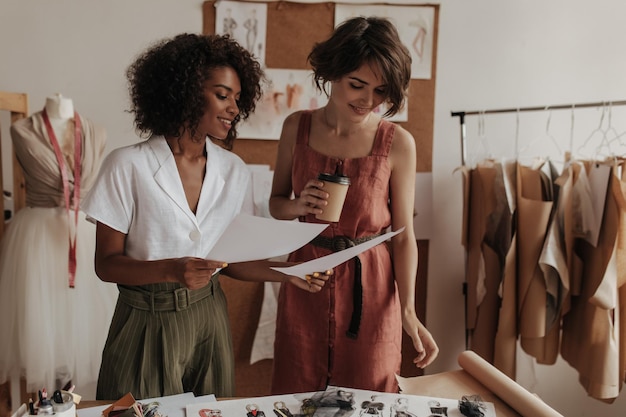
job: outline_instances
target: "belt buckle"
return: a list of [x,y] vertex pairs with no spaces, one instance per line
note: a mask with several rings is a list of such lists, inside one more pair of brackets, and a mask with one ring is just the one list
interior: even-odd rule
[[189,289],[185,287],[174,290],[174,297],[175,311],[180,311],[188,308],[190,303]]

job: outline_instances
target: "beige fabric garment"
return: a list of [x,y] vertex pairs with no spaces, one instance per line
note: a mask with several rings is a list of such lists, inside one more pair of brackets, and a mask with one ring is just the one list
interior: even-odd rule
[[505,174],[502,163],[493,161],[487,161],[475,169],[479,174],[483,185],[485,202],[485,232],[481,248],[484,265],[484,279],[478,281],[479,288],[484,288],[484,294],[479,300],[477,308],[477,319],[471,349],[492,364],[494,359],[495,340],[498,324],[501,301],[500,289],[505,268],[505,260],[512,242],[512,226],[513,220],[507,195]]
[[477,319],[475,328],[473,334],[471,349],[478,354],[489,363],[493,363],[494,357],[494,346],[498,320],[498,312],[500,305],[500,299],[498,295],[498,290],[502,276],[502,269],[497,255],[492,248],[485,244],[482,244],[482,251],[485,263],[485,277],[484,281],[485,289],[485,295],[480,303],[477,307]]
[[620,353],[619,368],[619,377],[622,382],[626,382],[626,159],[620,159],[617,164],[621,170],[619,178],[619,192],[617,195],[617,201],[620,208],[620,216],[617,240],[616,259],[618,294],[618,298],[619,340],[619,349]]
[[543,245],[552,208],[552,201],[546,201],[543,174],[540,170],[525,166],[519,164],[517,177],[518,213],[517,238],[518,260],[517,303],[520,339],[522,348],[529,354],[543,361],[542,347],[537,345],[534,339],[546,337],[546,287],[542,272],[538,265],[538,261]]
[[466,166],[463,166],[456,169],[455,172],[460,170],[462,177],[463,205],[462,218],[461,243],[467,250],[469,243],[468,231],[469,225],[469,217],[470,201],[471,187],[470,168]]
[[502,277],[498,293],[501,299],[494,345],[494,359],[493,364],[510,378],[515,379],[516,373],[516,357],[518,332],[517,321],[517,303],[516,299],[517,277],[516,263],[517,259],[517,248],[516,243],[517,239],[513,215],[517,209],[516,193],[517,175],[518,164],[516,160],[507,160],[502,163],[502,173],[508,210],[511,235],[509,245],[504,255]]
[[474,169],[467,171],[467,179],[466,183],[469,187],[468,212],[467,222],[464,226],[467,232],[466,247],[467,256],[466,263],[466,327],[469,337],[469,344],[471,347],[473,336],[472,338],[473,331],[476,325],[478,302],[478,284],[483,266],[482,251],[481,247],[486,225],[485,213],[486,209],[485,190],[479,172]]
[[[587,240],[595,227],[596,218],[592,202],[594,199],[591,189],[588,172],[589,161],[574,161],[572,164],[574,175],[571,203],[572,222],[571,227],[567,229],[571,233],[574,240],[574,245],[577,249],[580,244],[579,241]],[[573,256],[569,258],[570,278],[570,295],[575,296],[582,294],[583,272],[584,264],[579,254],[580,250],[573,250]]]
[[562,236],[562,241],[567,271],[566,277],[561,276],[566,292],[567,292],[561,307],[561,317],[569,311],[572,286],[572,280],[576,280],[579,284],[581,280],[580,276],[582,271],[582,262],[578,256],[574,251],[575,239],[573,231],[573,206],[572,202],[573,186],[582,167],[578,164],[573,164],[569,163],[557,181],[560,186],[560,195],[556,214],[559,220]]
[[502,296],[502,300],[499,312],[497,331],[495,336],[494,357],[494,366],[499,369],[510,378],[515,379],[516,375],[516,359],[518,328],[517,323],[516,292],[516,259],[517,255],[516,242],[516,235],[514,235],[511,246],[507,255],[503,275],[501,292]]
[[565,234],[562,227],[565,222],[565,205],[570,195],[571,187],[567,187],[569,176],[566,169],[562,175],[557,178],[556,169],[550,163],[549,170],[550,181],[545,182],[544,188],[548,191],[546,199],[555,201],[547,229],[547,233],[538,262],[546,285],[546,333],[544,337],[522,337],[521,342],[523,348],[526,352],[535,357],[538,363],[547,364],[554,364],[558,356],[560,339],[560,326],[563,305],[567,308],[569,293],[569,274],[567,264]]
[[553,198],[554,204],[551,218],[546,237],[539,260],[539,264],[544,276],[547,289],[547,328],[555,327],[560,328],[561,312],[562,307],[568,295],[567,290],[569,285],[565,238],[563,230],[564,219],[563,203],[569,197],[568,193],[570,189],[562,187],[562,183],[568,185],[567,181],[563,179],[563,175],[557,176],[555,168],[550,164],[553,181]]
[[[590,301],[604,280],[615,280],[609,274],[615,274],[617,234],[620,216],[617,196],[621,191],[616,177],[612,173],[610,177],[598,241],[595,249],[587,240],[578,239],[576,248],[583,262],[583,280],[580,295],[572,297],[571,310],[563,317],[561,355],[570,365],[578,371],[581,384],[591,397],[611,403],[619,394],[622,378],[619,371],[620,358],[619,349],[619,324],[615,321],[620,316],[614,308],[603,308]],[[612,297],[614,301],[613,305],[617,306],[617,288],[614,288]]]
[[[11,125],[11,134],[13,146],[16,156],[24,172],[26,187],[26,205],[30,207],[61,207],[65,206],[61,174],[54,150],[44,124],[41,112],[36,112],[29,117],[20,120]],[[83,132],[83,137],[81,173],[81,199],[91,187],[99,170],[106,141],[106,134],[104,128],[97,126],[85,117],[79,116],[82,124]],[[74,194],[74,181],[73,164],[67,166],[68,178],[70,185],[70,195]]]

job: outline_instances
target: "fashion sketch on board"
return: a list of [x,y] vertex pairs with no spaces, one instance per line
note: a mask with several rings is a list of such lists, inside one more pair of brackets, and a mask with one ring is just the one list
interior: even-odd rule
[[390,19],[398,29],[400,39],[408,48],[412,58],[411,71],[411,79],[431,79],[431,74],[433,47],[434,8],[430,6],[363,5],[337,4],[335,8],[335,26],[348,18],[356,16],[378,16]]
[[265,63],[267,16],[267,3],[228,1],[215,2],[216,12],[215,19],[215,29],[217,34],[230,36],[243,46],[258,60],[263,68]]
[[308,70],[282,69],[266,69],[265,73],[267,81],[263,86],[263,96],[257,105],[254,113],[245,121],[241,123],[239,130],[240,137],[252,139],[279,139],[282,123],[289,114],[295,111],[313,109],[327,102],[327,97],[315,89],[312,81],[312,72]]

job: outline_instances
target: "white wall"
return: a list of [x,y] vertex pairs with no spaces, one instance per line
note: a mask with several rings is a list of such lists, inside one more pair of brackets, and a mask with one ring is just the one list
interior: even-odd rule
[[[461,177],[453,172],[461,162],[459,120],[450,116],[450,111],[496,109],[626,99],[626,55],[620,52],[620,45],[626,37],[626,27],[618,22],[626,12],[626,2],[604,0],[594,2],[558,0],[507,1],[489,0],[459,1],[441,1],[438,55],[433,173],[434,177],[435,237],[431,240],[427,323],[442,347],[441,359],[428,372],[443,370],[452,365],[463,344],[463,300],[460,289],[463,278],[464,251],[460,244],[461,216]],[[589,398],[579,385],[576,372],[560,361],[554,366],[536,366],[527,359],[519,364],[521,383],[536,393],[566,416],[626,416],[626,399],[623,395],[610,406]],[[485,116],[485,130],[489,151],[495,156],[515,156],[516,114]],[[531,143],[538,148],[534,155],[546,153],[545,125],[550,112],[520,114],[518,144]],[[596,109],[575,111],[574,150],[578,149],[598,125],[601,112]],[[565,150],[569,145],[571,114],[569,110],[553,111],[550,132]],[[468,154],[480,149],[477,139],[477,116],[467,118],[469,137],[475,141],[468,146]],[[612,109],[612,123],[622,132],[626,128],[626,107]]]
[[[620,47],[626,38],[625,16],[626,3],[619,0],[549,0],[504,1],[500,0],[440,0],[440,12],[433,171],[434,183],[434,237],[430,245],[428,307],[428,325],[441,346],[441,356],[427,373],[457,369],[456,356],[464,349],[463,300],[462,293],[464,251],[460,244],[461,214],[461,179],[453,171],[461,162],[458,119],[450,117],[450,111],[517,107],[626,99],[626,56]],[[200,32],[202,27],[201,0],[106,0],[2,0],[0,9],[0,90],[28,93],[31,112],[39,110],[48,95],[58,92],[73,99],[76,109],[106,127],[109,137],[108,150],[135,141],[131,118],[124,111],[128,108],[124,73],[133,56],[153,41],[183,31]],[[623,395],[611,406],[588,398],[578,383],[576,373],[564,363],[542,368],[524,360],[519,380],[567,417],[590,416],[620,417],[626,415],[626,400]],[[485,129],[489,151],[496,156],[515,156],[515,115],[485,117]],[[546,153],[544,131],[548,113],[520,115],[519,143],[532,143]],[[575,111],[575,142],[581,144],[598,124],[600,112],[595,109]],[[565,150],[569,139],[570,112],[554,111],[550,132]],[[471,156],[479,148],[476,139],[476,118],[468,117],[469,152]],[[614,124],[621,132],[626,126],[626,107],[612,110]],[[10,173],[5,171],[5,188],[10,187]],[[9,137],[3,133],[3,150],[7,149]]]

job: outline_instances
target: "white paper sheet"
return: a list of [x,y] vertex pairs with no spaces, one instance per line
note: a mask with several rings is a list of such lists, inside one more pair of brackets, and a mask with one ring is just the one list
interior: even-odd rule
[[244,214],[239,214],[229,225],[206,258],[230,263],[250,261],[275,257],[290,253],[299,248],[310,241],[328,226],[327,224],[306,223],[295,221],[280,220]]
[[315,272],[321,272],[333,268],[367,250],[404,231],[404,227],[394,232],[389,232],[366,242],[329,255],[289,267],[275,267],[271,269],[290,275],[296,276],[304,280],[306,276]]

